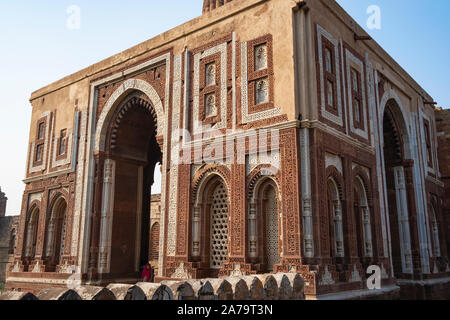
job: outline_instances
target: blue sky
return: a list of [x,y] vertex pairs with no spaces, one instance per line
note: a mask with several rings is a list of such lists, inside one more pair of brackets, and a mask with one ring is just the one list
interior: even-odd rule
[[[32,92],[50,83],[179,25],[201,14],[202,0],[129,0],[125,2],[117,0],[57,0],[0,0],[0,93],[2,98],[0,124],[0,185],[9,198],[7,210],[8,215],[19,214],[24,186],[21,181],[24,177],[31,110],[28,100]],[[450,22],[448,18],[450,11],[450,0],[418,1],[414,0],[338,0],[340,4],[365,28],[368,17],[366,10],[370,5],[378,5],[381,9],[381,30],[367,30],[382,45],[435,99],[441,106],[450,107],[450,93],[448,81],[450,50]],[[81,29],[69,30],[66,25],[69,15],[66,8],[76,4],[81,10]]]

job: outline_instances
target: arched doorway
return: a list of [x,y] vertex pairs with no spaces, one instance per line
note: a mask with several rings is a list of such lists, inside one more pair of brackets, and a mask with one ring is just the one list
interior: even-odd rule
[[219,175],[211,174],[202,181],[202,187],[198,188],[199,196],[193,210],[192,225],[192,243],[191,252],[192,260],[199,265],[198,272],[199,277],[218,277],[220,271],[228,256],[229,222],[229,200],[228,191],[223,180]]
[[275,266],[279,264],[281,260],[280,221],[279,215],[281,202],[279,198],[278,188],[276,182],[271,178],[262,178],[256,184],[252,193],[249,206],[248,227],[249,253],[249,259],[259,272],[268,273],[275,271]]
[[343,259],[345,255],[344,237],[343,228],[343,218],[342,201],[339,189],[339,185],[334,178],[330,177],[327,182],[328,209],[329,223],[329,240],[330,256],[335,264],[343,264]]
[[439,221],[437,216],[437,212],[435,209],[435,205],[431,203],[431,211],[430,209],[431,217],[431,228],[432,236],[433,250],[433,254],[436,259],[441,257],[441,253],[440,234],[439,230],[440,228]]
[[33,260],[35,256],[36,251],[37,233],[38,229],[39,215],[40,211],[37,205],[34,205],[29,211],[26,222],[25,231],[24,247],[22,256],[23,256],[24,271],[27,272],[30,264]]
[[45,267],[46,272],[55,272],[57,264],[60,264],[64,250],[65,230],[66,219],[67,203],[63,197],[59,197],[54,203],[48,213],[46,221],[46,226],[44,246],[44,258],[43,258],[46,268]]
[[364,266],[370,265],[373,257],[373,244],[372,233],[371,214],[368,201],[366,188],[362,179],[360,176],[356,176],[353,182],[354,188],[354,193],[353,197],[354,203],[354,215],[356,230],[356,235],[358,255]]
[[273,185],[267,184],[262,191],[262,199],[263,203],[262,207],[263,211],[264,231],[264,247],[265,251],[263,256],[265,257],[265,271],[273,273],[275,265],[280,264],[279,239],[279,229],[278,206],[277,192]]
[[162,161],[161,149],[156,137],[157,127],[156,114],[152,104],[146,95],[139,91],[134,91],[129,93],[115,109],[106,134],[104,172],[102,196],[102,213],[100,226],[99,265],[98,269],[100,274],[108,274],[108,278],[117,278],[134,281],[138,278],[140,268],[148,262],[151,254],[150,233],[150,218],[152,186],[154,182],[155,166]]
[[391,238],[392,262],[395,276],[397,276],[403,273],[412,273],[413,271],[408,206],[405,175],[405,164],[407,148],[405,148],[409,142],[409,138],[406,125],[401,110],[394,99],[387,102],[383,118],[383,136],[385,177],[387,192],[388,206]]

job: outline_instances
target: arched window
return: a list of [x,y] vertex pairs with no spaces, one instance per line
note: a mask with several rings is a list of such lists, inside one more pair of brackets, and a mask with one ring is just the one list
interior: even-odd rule
[[158,260],[159,258],[159,244],[160,230],[160,226],[158,222],[157,222],[155,223],[154,223],[151,229],[150,244],[150,249],[151,247],[150,254],[150,259],[151,261]]
[[358,254],[360,258],[366,257],[373,257],[372,231],[371,230],[371,219],[370,208],[369,208],[366,190],[362,178],[359,176],[357,176],[354,181],[354,213],[356,225],[357,246],[358,250]]
[[55,270],[57,265],[60,263],[64,250],[65,234],[66,212],[67,208],[67,204],[64,198],[60,196],[55,202],[48,215],[46,223],[45,246],[44,256],[46,263],[46,270],[51,272]]
[[37,206],[34,206],[30,211],[28,217],[26,225],[25,243],[24,250],[24,258],[27,258],[29,260],[33,259],[35,255],[37,236],[39,216],[39,210]]
[[341,258],[345,256],[344,242],[343,229],[343,224],[342,205],[338,185],[334,178],[328,178],[328,207],[330,223],[329,229],[330,247],[330,256],[332,257]]
[[436,258],[441,257],[440,239],[439,236],[439,224],[437,218],[436,211],[433,205],[431,205],[431,225],[432,229],[433,245],[433,253]]

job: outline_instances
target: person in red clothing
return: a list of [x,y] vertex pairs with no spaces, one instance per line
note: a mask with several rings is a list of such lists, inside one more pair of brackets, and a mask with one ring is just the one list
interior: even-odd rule
[[151,282],[153,278],[153,273],[152,275],[153,270],[151,265],[149,261],[144,268],[144,269],[141,276],[142,282]]

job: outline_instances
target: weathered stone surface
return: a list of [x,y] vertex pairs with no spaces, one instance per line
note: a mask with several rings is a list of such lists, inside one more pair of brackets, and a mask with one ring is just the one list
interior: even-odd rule
[[113,293],[117,300],[125,300],[126,297],[128,293],[128,290],[134,285],[126,284],[111,284],[107,286],[107,289],[111,291]]
[[111,284],[106,287],[88,286],[82,286],[73,291],[66,288],[50,288],[40,291],[36,296],[26,292],[8,291],[0,295],[0,300],[31,300],[35,299],[44,300],[235,300],[239,301],[246,300],[304,300],[304,280],[297,274],[267,274],[255,276],[240,276],[217,279],[209,279],[182,281],[164,281],[160,283],[145,283],[141,282],[134,285],[128,284]]
[[248,300],[249,298],[249,289],[247,284],[245,280],[239,277],[231,277],[225,279],[231,284],[233,292],[233,300]]
[[165,285],[171,290],[173,294],[174,300],[194,300],[196,295],[195,294],[193,288],[191,284],[185,281],[177,282],[179,281],[164,281],[160,283],[164,285]]
[[278,300],[278,286],[277,282],[272,274],[266,274],[264,275],[257,275],[257,276],[261,281],[263,283],[264,293],[264,300]]
[[[2,216],[0,211],[0,284],[5,283],[6,277],[6,272],[8,268],[8,263],[12,262],[14,256],[13,254],[15,247],[16,237],[18,232],[19,216],[8,216],[6,217]],[[1,205],[1,188],[0,190],[0,207]]]
[[292,296],[293,292],[293,287],[292,287],[290,279],[284,274],[276,274],[272,277],[274,277],[277,283],[278,287],[278,294],[279,300],[290,300]]
[[233,300],[233,289],[231,285],[227,280],[223,279],[206,279],[206,281],[210,282],[210,283],[214,290],[214,294],[216,299],[219,300]]
[[25,301],[30,300],[38,300],[38,298],[34,295],[30,293],[13,291],[8,291],[1,294],[0,295],[0,300],[21,300]]
[[107,288],[92,286],[81,286],[75,290],[81,298],[83,300],[116,300],[114,293]]
[[190,280],[186,282],[191,285],[193,289],[195,295],[195,299],[198,300],[215,300],[214,289],[209,281],[199,280]]
[[255,276],[246,276],[242,278],[246,282],[249,289],[249,299],[254,300],[263,300],[264,296],[264,289],[263,284],[259,278]]
[[36,296],[39,300],[82,300],[82,299],[79,294],[75,291],[64,288],[48,288],[50,289],[45,289],[39,292]]
[[305,300],[305,295],[304,291],[305,287],[305,282],[301,276],[299,274],[295,273],[288,273],[284,275],[290,280],[290,281],[292,288],[292,293],[291,300]]
[[162,284],[150,283],[142,283],[142,282],[135,285],[129,288],[125,300],[173,300],[174,298],[172,290],[167,286]]

